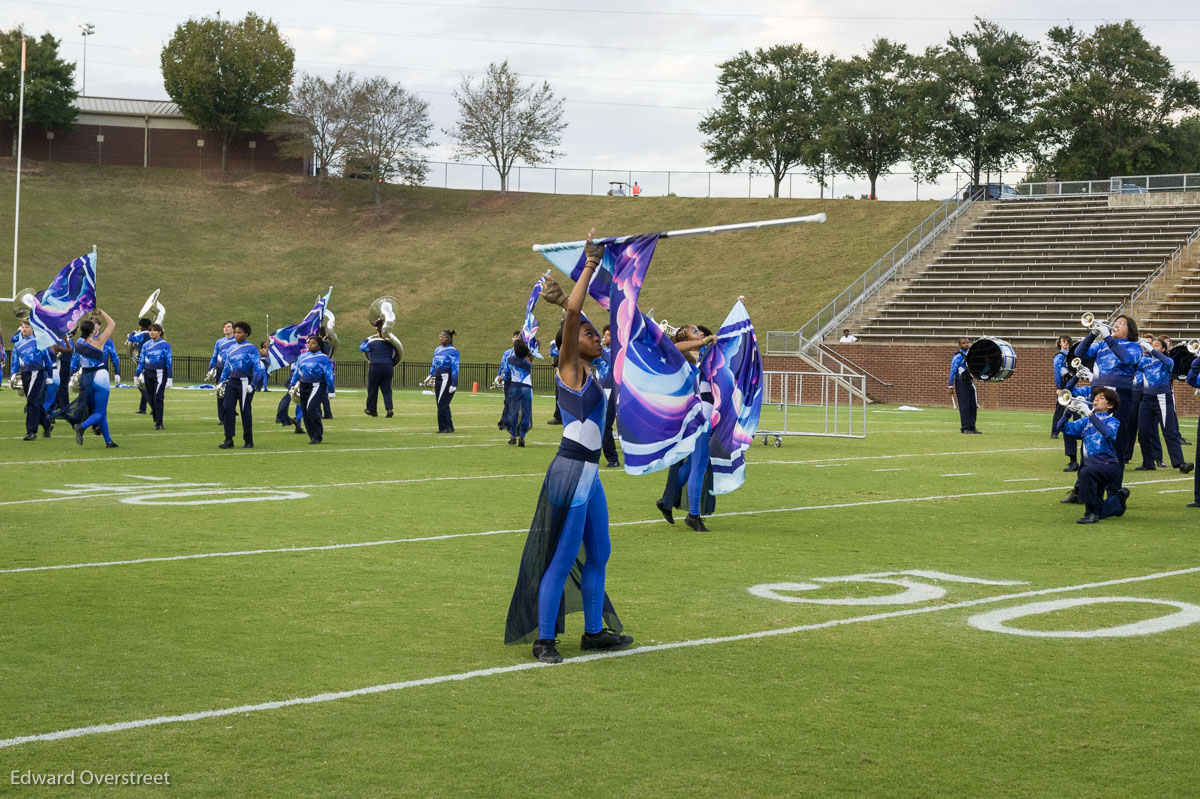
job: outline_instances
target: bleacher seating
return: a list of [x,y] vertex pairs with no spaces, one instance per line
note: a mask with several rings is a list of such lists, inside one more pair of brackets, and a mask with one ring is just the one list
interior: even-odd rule
[[[1119,305],[1200,226],[1200,205],[1110,205],[1106,196],[996,201],[923,270],[880,307],[867,310],[852,326],[862,341],[891,341],[899,343],[943,343],[954,336],[998,336],[1017,346],[1046,345],[1062,333],[1081,336],[1080,315],[1088,310],[1103,318]],[[1200,308],[1200,279],[1196,277],[1190,304],[1179,304],[1180,315],[1191,314],[1188,330],[1195,330]]]

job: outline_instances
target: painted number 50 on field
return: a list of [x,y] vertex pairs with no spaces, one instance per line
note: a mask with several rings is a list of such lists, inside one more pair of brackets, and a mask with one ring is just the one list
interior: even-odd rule
[[[971,616],[966,622],[979,630],[1037,637],[1074,638],[1128,637],[1162,632],[1200,622],[1200,605],[1170,600],[1148,598],[1103,596],[1066,598],[1024,603]],[[751,587],[748,592],[759,597],[791,603],[846,606],[890,606],[926,603],[942,598],[950,590],[942,584],[968,584],[998,586],[1025,585],[1020,581],[982,579],[927,570],[909,570],[840,576],[810,578],[810,582],[767,583]],[[1173,608],[1173,612],[1128,624],[1085,630],[1069,630],[1025,629],[1013,623],[1020,619],[1085,606],[1116,603],[1157,605]],[[811,597],[803,594],[840,584],[867,584],[895,586],[901,590],[889,594],[851,595],[829,598]]]

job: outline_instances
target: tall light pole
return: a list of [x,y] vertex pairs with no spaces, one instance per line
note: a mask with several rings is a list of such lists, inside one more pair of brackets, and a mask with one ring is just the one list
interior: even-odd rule
[[95,26],[91,23],[81,23],[77,26],[81,29],[81,34],[83,38],[83,58],[82,81],[81,94],[86,95],[86,46],[87,38],[95,33]]

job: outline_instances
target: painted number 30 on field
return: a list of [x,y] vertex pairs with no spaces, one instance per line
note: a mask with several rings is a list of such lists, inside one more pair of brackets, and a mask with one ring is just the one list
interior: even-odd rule
[[[1057,638],[1088,638],[1137,636],[1162,632],[1200,622],[1200,605],[1170,600],[1148,598],[1104,596],[1066,598],[1026,603],[973,615],[966,620],[971,626],[981,630],[1027,636]],[[759,597],[792,603],[847,606],[882,606],[911,605],[934,601],[946,595],[948,589],[940,584],[949,583],[1001,586],[1025,585],[1021,581],[990,580],[924,570],[911,570],[828,577],[810,578],[811,582],[791,582],[762,584],[751,587],[748,592]],[[1174,612],[1127,624],[1086,630],[1025,629],[1015,624],[1016,620],[1079,607],[1113,603],[1156,605],[1174,608]],[[841,584],[866,584],[894,586],[902,590],[888,594],[846,595],[833,598],[811,597],[803,594]]]

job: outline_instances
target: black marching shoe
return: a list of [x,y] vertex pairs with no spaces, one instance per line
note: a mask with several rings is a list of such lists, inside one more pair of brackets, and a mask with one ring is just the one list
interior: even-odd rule
[[1120,516],[1123,516],[1126,510],[1127,505],[1127,501],[1131,493],[1129,488],[1123,487],[1117,490],[1117,493],[1121,508]]
[[561,425],[562,423],[561,419],[552,418],[546,421],[548,425]]
[[667,522],[673,525],[675,521],[673,517],[673,509],[660,499],[655,501],[656,508],[660,511]]
[[1162,461],[1157,461],[1156,464],[1155,464],[1157,468],[1161,469],[1165,469],[1166,467],[1165,463]]
[[232,439],[226,439],[219,445],[219,448],[224,449],[229,449],[234,447],[234,443]]
[[685,524],[694,531],[701,532],[710,532],[709,528],[706,527],[702,518],[702,517],[695,515],[689,513],[685,518]]
[[1194,501],[1192,502],[1187,504],[1186,507],[1191,508],[1200,508],[1200,501]]
[[394,414],[392,409],[388,409],[386,412],[386,418],[393,418]]
[[1144,464],[1134,468],[1134,471],[1151,471],[1156,470],[1156,466]]
[[147,410],[139,410],[134,413],[136,413],[141,415],[145,415],[147,414]]
[[1078,524],[1093,524],[1099,522],[1099,515],[1089,512],[1083,516],[1076,520]]
[[374,417],[378,417],[378,413],[365,409],[364,410],[364,414],[368,416]]
[[605,468],[620,468],[621,465],[619,461],[613,460],[614,461],[609,461],[605,464]]
[[254,448],[254,443],[252,442],[245,442],[242,447],[244,449],[249,449]]
[[1058,440],[1060,436],[1059,435],[1058,433],[1052,433],[1051,435],[1051,439],[1054,440]]
[[79,424],[73,425],[75,433],[77,444],[82,445],[84,436],[84,428]]
[[510,436],[508,443],[510,445],[516,445],[517,441],[515,436]]
[[597,633],[584,633],[581,638],[581,649],[585,651],[602,650],[617,650],[624,649],[631,645],[634,640],[631,636],[623,635],[609,629],[605,629]]
[[51,433],[52,427],[48,428],[44,428],[42,433],[42,437],[47,439],[51,437]]
[[1066,467],[1064,467],[1063,472],[1077,472],[1079,469],[1079,464],[1075,461],[1070,461]]
[[517,443],[518,448],[525,448],[525,441],[524,437],[522,437],[518,439],[518,445]]
[[164,428],[163,424],[159,423],[154,426],[154,430],[159,431],[159,430],[163,430]]
[[1060,504],[1081,504],[1079,497],[1075,490],[1072,489],[1067,496],[1059,500]]
[[1187,474],[1193,471],[1195,467],[1195,464],[1191,462],[1184,462],[1177,467],[1182,474]]
[[294,434],[304,434],[304,430],[300,422],[294,420]]
[[533,643],[532,650],[534,658],[541,662],[555,664],[563,662],[563,658],[557,650],[556,645],[556,639],[538,639]]
[[118,446],[115,442],[111,441],[107,441],[105,446],[107,447],[105,448],[117,448]]
[[37,440],[37,433],[27,433],[22,439],[26,441]]

